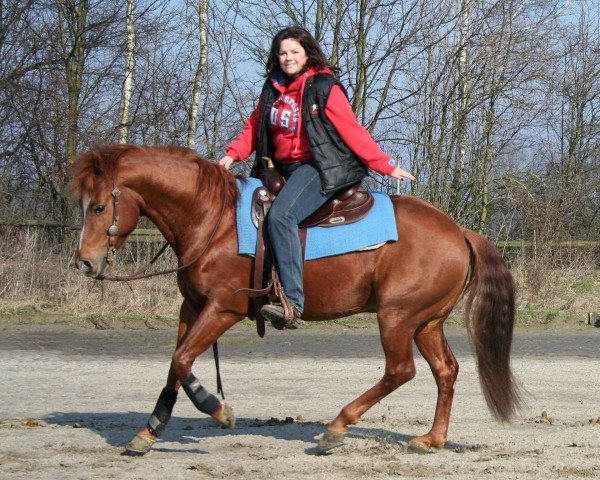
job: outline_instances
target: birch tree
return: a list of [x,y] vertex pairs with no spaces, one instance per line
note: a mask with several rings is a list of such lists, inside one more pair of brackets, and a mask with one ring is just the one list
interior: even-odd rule
[[124,79],[121,100],[121,110],[118,139],[119,143],[127,143],[128,132],[129,128],[129,118],[131,103],[132,89],[134,74],[136,35],[134,18],[135,6],[135,0],[127,0],[126,29],[127,34],[126,51],[125,77]]
[[191,103],[189,111],[189,116],[187,142],[187,146],[194,150],[196,146],[196,139],[198,120],[198,112],[201,93],[202,83],[208,59],[208,36],[207,32],[208,12],[208,0],[199,0],[193,3],[193,7],[197,14],[198,24],[199,53],[198,62],[192,88]]

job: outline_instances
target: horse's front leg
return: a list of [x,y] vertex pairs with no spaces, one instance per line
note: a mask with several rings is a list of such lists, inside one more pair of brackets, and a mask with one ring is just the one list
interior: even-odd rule
[[177,399],[179,385],[173,386],[169,380],[163,389],[158,399],[154,409],[148,420],[146,426],[142,428],[126,446],[123,454],[131,456],[140,456],[146,454],[163,433],[170,418]]
[[[173,372],[173,367],[171,362],[166,384],[159,396],[153,411],[149,418],[147,423],[134,437],[126,446],[124,454],[132,456],[139,456],[143,455],[149,451],[158,438],[162,436],[173,411],[177,399],[180,383]],[[189,315],[185,313],[189,307],[185,301],[181,308],[180,317],[180,321],[177,338],[177,346],[180,345],[187,332],[188,328]]]
[[230,407],[220,401],[217,397],[206,390],[192,372],[192,367],[196,358],[218,340],[221,335],[241,319],[242,315],[236,314],[229,311],[225,312],[215,302],[206,306],[201,312],[198,320],[189,328],[188,332],[176,349],[172,360],[170,373],[176,377],[187,395],[198,410],[211,416],[225,428],[235,428],[235,418]]
[[[146,454],[163,433],[170,418],[177,399],[179,388],[183,383],[185,392],[193,395],[192,400],[197,407],[202,406],[201,411],[210,415],[224,427],[231,428],[235,427],[235,418],[231,409],[203,388],[191,373],[191,366],[196,357],[204,351],[218,339],[223,333],[240,319],[239,315],[228,315],[224,318],[216,313],[214,308],[201,310],[193,304],[185,300],[181,308],[176,350],[172,359],[166,384],[161,393],[146,426],[140,430],[126,447],[125,454],[137,456]],[[194,351],[198,351],[191,360],[182,362],[181,353],[186,353],[192,355]],[[182,383],[176,372],[185,377]],[[200,327],[205,324],[205,328]]]

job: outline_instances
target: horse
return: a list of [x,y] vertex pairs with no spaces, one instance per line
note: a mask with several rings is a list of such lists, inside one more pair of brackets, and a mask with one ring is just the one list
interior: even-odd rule
[[[349,404],[327,425],[316,448],[326,451],[343,444],[349,425],[356,424],[367,410],[414,377],[413,342],[428,363],[437,385],[437,403],[430,432],[412,439],[409,448],[424,452],[443,448],[446,443],[458,365],[445,336],[442,325],[458,302],[464,297],[466,326],[474,346],[482,392],[491,412],[501,422],[509,421],[519,407],[519,390],[509,364],[515,314],[515,289],[513,279],[498,249],[484,237],[460,226],[435,206],[414,196],[391,196],[399,239],[377,248],[304,262],[305,308],[301,318],[307,321],[331,320],[362,312],[376,312],[386,366],[381,380]],[[137,432],[124,451],[128,455],[144,455],[165,430],[181,386],[198,410],[211,416],[224,427],[233,428],[236,420],[231,407],[206,390],[192,372],[195,359],[217,341],[223,333],[252,313],[250,299],[234,292],[252,286],[253,257],[238,254],[236,226],[237,177],[191,150],[177,147],[146,147],[130,145],[106,145],[80,155],[72,168],[70,187],[82,210],[82,225],[74,266],[90,278],[104,279],[116,252],[136,226],[141,216],[147,216],[157,227],[176,254],[180,266],[176,275],[182,299],[176,345],[165,384],[146,426]]]

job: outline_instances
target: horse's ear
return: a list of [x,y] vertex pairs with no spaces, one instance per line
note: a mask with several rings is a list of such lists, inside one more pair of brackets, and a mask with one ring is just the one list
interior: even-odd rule
[[97,152],[84,152],[79,155],[76,160],[70,168],[70,175],[71,179],[68,185],[69,192],[78,200],[83,193],[90,193],[93,189],[96,182],[95,178],[104,176],[107,166],[103,164],[103,159]]

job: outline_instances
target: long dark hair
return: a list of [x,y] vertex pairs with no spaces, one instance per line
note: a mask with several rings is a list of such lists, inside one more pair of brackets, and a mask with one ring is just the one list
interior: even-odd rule
[[331,69],[335,74],[339,74],[339,68],[332,65],[323,52],[319,44],[313,36],[305,29],[301,27],[294,26],[285,28],[281,30],[274,36],[266,64],[266,76],[270,76],[275,72],[280,70],[278,54],[282,40],[291,39],[297,41],[304,49],[308,58],[305,68],[307,69],[312,67],[317,70],[321,70],[327,68]]

